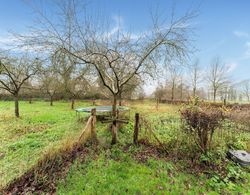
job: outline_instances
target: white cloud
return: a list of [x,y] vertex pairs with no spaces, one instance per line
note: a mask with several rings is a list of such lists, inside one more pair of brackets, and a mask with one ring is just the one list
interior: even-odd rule
[[115,15],[114,16],[113,14],[112,19],[114,23],[112,28],[108,31],[103,34],[102,37],[108,39],[112,38],[112,36],[116,35],[119,31],[123,33],[128,37],[130,37],[130,38],[135,40],[141,37],[146,35],[149,32],[145,31],[136,33],[132,32],[132,33],[127,31],[125,28],[125,23],[123,17]]
[[107,39],[111,38],[114,35],[123,29],[124,25],[124,21],[122,17],[120,16],[114,15],[112,18],[114,22],[114,26],[107,32],[103,34],[103,37]]
[[[30,53],[37,54],[42,51],[44,53],[45,53],[49,52],[47,48],[46,51],[43,47],[37,46],[36,47],[32,46],[27,46],[29,45],[23,46],[21,48],[20,44],[21,44],[20,40],[16,37],[10,34],[0,34],[0,52],[5,52],[22,53]],[[28,35],[27,33],[23,35]]]
[[241,38],[249,38],[250,36],[250,34],[247,32],[241,31],[237,31],[237,30],[233,32],[234,35]]
[[234,62],[233,62],[226,64],[227,70],[228,73],[233,72],[235,69],[236,68],[238,67],[238,64]]
[[16,40],[13,36],[7,35],[0,35],[0,48],[2,49],[6,49],[14,45],[16,41]]

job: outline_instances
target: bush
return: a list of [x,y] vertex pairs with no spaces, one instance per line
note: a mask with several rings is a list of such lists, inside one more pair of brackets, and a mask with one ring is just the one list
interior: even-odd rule
[[212,141],[212,139],[215,129],[219,127],[221,122],[224,118],[223,113],[221,110],[215,109],[207,109],[209,108],[202,109],[197,106],[193,106],[191,107],[181,111],[181,117],[183,122],[183,119],[185,123],[187,126],[183,129],[189,133],[193,136],[195,141],[199,148],[203,153],[207,153],[207,152],[210,148]]

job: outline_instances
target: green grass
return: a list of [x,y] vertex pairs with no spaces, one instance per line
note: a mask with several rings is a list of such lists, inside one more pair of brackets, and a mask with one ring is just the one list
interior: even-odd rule
[[[48,102],[34,102],[30,104],[27,102],[20,102],[20,119],[16,119],[14,116],[14,102],[0,102],[0,180],[0,184],[3,186],[13,179],[21,175],[37,162],[47,150],[60,146],[60,140],[72,138],[79,135],[79,131],[83,128],[84,124],[78,123],[75,114],[75,112],[70,109],[70,103],[64,102],[56,102],[54,106],[50,107]],[[76,106],[85,106],[89,103],[81,103]]]
[[[97,135],[100,142],[98,153],[92,152],[83,164],[76,160],[65,177],[58,181],[57,194],[174,194],[214,194],[223,193],[234,194],[239,192],[243,194],[249,194],[250,177],[249,170],[242,169],[232,163],[228,165],[229,175],[222,179],[215,173],[211,173],[209,177],[203,173],[192,174],[185,168],[189,166],[189,162],[181,159],[177,160],[150,157],[146,162],[140,162],[135,159],[136,152],[143,151],[143,147],[139,147],[131,146],[127,152],[123,151],[124,146],[132,143],[133,139],[134,113],[139,112],[141,116],[147,118],[150,122],[160,140],[168,146],[168,151],[172,153],[188,153],[193,149],[194,145],[190,144],[191,139],[181,132],[179,109],[183,106],[160,104],[159,109],[156,111],[155,102],[147,101],[142,102],[129,102],[131,120],[127,125],[123,125],[119,130],[118,135],[118,143],[114,146],[110,146],[111,138],[111,133],[109,130],[109,124],[97,124]],[[55,102],[54,106],[50,107],[48,102],[35,102],[32,104],[25,102],[20,102],[20,109],[21,119],[14,119],[14,102],[0,102],[0,184],[5,185],[10,181],[21,175],[31,167],[37,163],[38,159],[43,157],[46,152],[62,146],[63,141],[70,139],[76,139],[85,124],[78,122],[74,111],[70,110],[70,102]],[[240,148],[246,148],[250,140],[250,133],[233,131],[234,126],[228,122],[222,128],[231,132],[225,135],[221,140],[220,133],[216,134],[215,143],[221,143],[219,147],[215,147],[218,153],[225,150],[226,141],[230,140]],[[79,103],[75,107],[80,107],[90,105],[90,103],[83,102]],[[139,137],[143,138],[145,129],[142,126]],[[236,182],[226,181],[233,176],[237,178]],[[157,143],[152,136],[150,142]],[[219,157],[216,161],[220,162]]]
[[[136,162],[127,154],[123,154],[123,152],[116,149],[116,151],[108,150],[100,155],[96,160],[83,164],[79,164],[75,163],[71,168],[70,172],[68,173],[67,178],[58,185],[58,194],[153,194],[161,194],[164,192],[169,192],[169,194],[179,194],[183,192],[186,194],[195,194],[206,191],[205,187],[196,185],[198,182],[197,178],[191,175],[178,172],[174,164],[170,162],[167,163],[159,160],[150,159],[144,164]],[[117,155],[119,156],[119,160],[111,158],[115,156],[117,159]]]
[[96,158],[89,158],[86,162],[82,163],[75,162],[68,173],[66,178],[65,178],[58,183],[57,193],[61,194],[137,194],[214,194],[222,193],[223,194],[234,194],[241,193],[245,194],[250,193],[247,185],[240,184],[242,183],[226,185],[223,183],[209,179],[203,174],[196,176],[188,173],[180,169],[181,165],[182,164],[158,159],[150,158],[145,162],[143,163],[136,161],[132,158],[133,152],[141,149],[132,146],[129,153],[125,153],[118,146],[104,151]]
[[[106,140],[105,149],[101,149],[101,153],[97,158],[91,159],[84,163],[80,163],[76,162],[71,168],[66,178],[60,181],[58,185],[58,194],[153,194],[216,194],[220,193],[225,194],[233,194],[238,193],[246,194],[250,193],[249,189],[250,179],[249,171],[241,168],[232,163],[228,165],[228,174],[222,178],[213,171],[207,174],[198,171],[196,174],[191,174],[187,169],[190,162],[185,159],[180,159],[177,161],[149,158],[145,163],[139,162],[134,159],[135,152],[144,149],[132,146],[128,153],[124,153],[122,149],[126,144],[132,143],[133,125],[132,121],[120,129],[118,134],[119,142],[116,146],[107,147],[107,143],[110,143],[111,134],[103,127],[98,129],[99,133],[98,137]],[[189,153],[196,145],[188,143],[192,140],[180,131],[181,127],[179,117],[179,110],[182,106],[166,105],[160,105],[159,111],[156,111],[154,103],[150,102],[139,103],[131,103],[131,118],[135,112],[138,112],[149,120],[155,128],[155,132],[162,142],[168,144],[168,151],[171,153]],[[246,133],[243,139],[239,139],[238,141],[246,143],[250,140],[250,133]],[[216,162],[221,163],[220,158],[226,158],[219,155],[218,159],[213,158]],[[216,142],[222,142],[218,132]],[[224,153],[225,140],[223,140],[222,147]],[[237,178],[235,183],[230,180],[235,178]],[[160,122],[166,118],[167,122]],[[220,152],[221,147],[216,149]],[[153,137],[151,142],[155,143]]]

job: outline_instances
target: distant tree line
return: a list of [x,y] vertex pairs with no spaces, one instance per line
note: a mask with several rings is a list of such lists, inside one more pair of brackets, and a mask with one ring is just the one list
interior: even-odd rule
[[250,100],[250,80],[244,80],[239,82],[235,82],[231,79],[230,75],[229,68],[226,64],[222,62],[221,58],[215,57],[208,66],[202,66],[197,58],[193,64],[186,66],[175,65],[170,65],[166,68],[167,72],[166,71],[164,82],[158,85],[153,95],[158,100],[166,102],[177,101],[189,101],[191,97],[197,96],[201,99],[215,102],[217,101],[221,101],[225,103],[230,102],[242,102],[240,101],[249,102]]

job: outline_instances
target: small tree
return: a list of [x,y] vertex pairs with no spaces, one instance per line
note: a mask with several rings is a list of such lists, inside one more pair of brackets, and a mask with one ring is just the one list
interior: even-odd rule
[[247,80],[243,82],[243,93],[247,99],[248,103],[250,100],[250,81],[248,80]]
[[64,95],[65,96],[71,100],[71,109],[74,109],[75,101],[75,99],[79,97],[81,94],[85,94],[90,85],[86,77],[88,76],[86,76],[89,72],[89,67],[79,63],[78,63],[76,59],[72,56],[64,53],[62,50],[58,49],[53,55],[52,60],[52,69],[57,75],[59,81],[61,81],[62,87],[62,91]]
[[53,102],[56,95],[61,89],[62,84],[60,83],[58,78],[54,71],[49,68],[46,70],[42,71],[42,73],[40,75],[40,81],[41,85],[40,87],[43,92],[47,95],[49,96],[50,102],[50,106],[53,106]]
[[178,83],[181,76],[181,71],[180,67],[175,65],[172,65],[168,67],[169,78],[168,80],[171,90],[171,101],[173,102],[175,98],[176,87]]
[[212,89],[213,96],[213,100],[215,103],[216,99],[218,90],[222,88],[225,84],[227,81],[227,70],[225,65],[221,63],[220,59],[221,58],[218,57],[214,58],[210,66],[210,68],[208,72],[208,76],[207,78],[210,85]]
[[19,93],[21,89],[27,80],[33,76],[38,72],[38,65],[40,64],[38,59],[31,59],[26,56],[19,58],[10,57],[6,58],[1,58],[0,61],[0,88],[3,89],[7,90],[10,94],[12,94],[15,100],[15,116],[19,118]]
[[195,96],[197,95],[197,88],[201,81],[201,71],[199,65],[199,60],[197,59],[190,67],[191,81],[192,91],[192,95]]
[[201,151],[201,152],[205,153],[210,149],[214,132],[217,127],[219,127],[220,123],[223,119],[224,117],[222,111],[219,110],[203,109],[197,106],[196,106],[189,108],[182,111],[181,114],[182,119],[186,122],[187,128],[187,133],[190,133],[194,138],[194,140],[197,145]]
[[71,102],[71,109],[74,109],[75,105],[75,99],[76,99],[86,94],[87,91],[89,91],[90,85],[88,81],[83,77],[79,77],[69,81],[68,84],[67,92],[70,96]]
[[165,90],[162,84],[158,85],[154,93],[155,98],[159,100],[160,101],[161,101],[165,94]]

